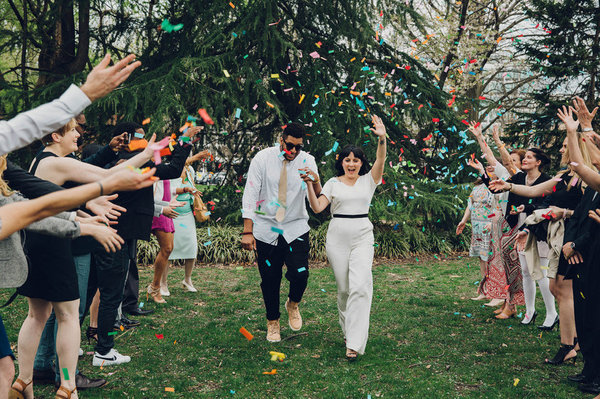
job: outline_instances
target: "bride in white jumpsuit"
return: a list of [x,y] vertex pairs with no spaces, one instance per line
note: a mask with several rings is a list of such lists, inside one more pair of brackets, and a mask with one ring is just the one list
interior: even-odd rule
[[374,128],[371,129],[378,138],[377,157],[371,171],[363,149],[350,145],[342,149],[336,162],[337,176],[328,180],[321,191],[321,195],[317,198],[311,184],[307,185],[309,201],[312,209],[318,214],[331,203],[331,213],[333,217],[329,225],[326,241],[326,252],[335,276],[338,292],[337,299],[340,324],[346,340],[346,356],[348,360],[356,360],[358,354],[364,354],[368,336],[370,311],[373,289],[371,268],[373,263],[374,245],[373,226],[368,218],[370,203],[376,188],[381,182],[386,154],[386,129],[379,117],[373,116]]

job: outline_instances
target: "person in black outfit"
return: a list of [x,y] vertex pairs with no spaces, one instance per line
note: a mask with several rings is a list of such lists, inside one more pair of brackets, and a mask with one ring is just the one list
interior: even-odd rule
[[[600,393],[600,269],[598,262],[600,251],[600,229],[597,223],[600,204],[600,175],[594,170],[584,164],[582,153],[577,149],[573,154],[573,168],[588,185],[584,197],[575,212],[569,229],[565,234],[565,243],[563,247],[563,253],[570,266],[566,278],[573,278],[573,290],[576,326],[579,344],[584,358],[584,366],[581,373],[568,377],[570,381],[578,382],[581,391],[596,394]],[[566,125],[569,146],[577,142],[578,136],[577,130],[580,124],[584,133],[595,165],[600,164],[600,158],[593,143],[595,138],[591,122],[598,108],[590,112],[582,99],[575,97],[573,108],[564,107],[558,111],[558,116]],[[573,113],[578,117],[577,122],[573,118]]]
[[[118,309],[123,297],[123,291],[130,260],[135,251],[134,243],[136,239],[149,240],[150,236],[152,219],[154,212],[154,201],[152,188],[147,188],[137,191],[120,193],[115,203],[127,209],[127,212],[120,216],[116,228],[118,233],[125,241],[120,250],[114,253],[94,253],[95,272],[91,273],[88,291],[94,293],[97,287],[100,291],[100,302],[98,316],[98,328],[97,333],[98,339],[92,365],[97,366],[126,363],[131,360],[129,356],[123,356],[114,349],[114,337],[108,334],[113,331]],[[169,162],[164,162],[156,166],[155,176],[161,179],[172,179],[180,176],[191,149],[191,145],[182,141],[175,145]],[[119,135],[125,132],[134,132],[138,135],[145,135],[142,126],[132,123],[122,123],[114,127],[113,136]],[[201,127],[190,127],[182,136],[190,138],[200,131]],[[121,153],[118,158],[125,159],[130,158],[133,153]],[[137,140],[135,136],[130,141]]]

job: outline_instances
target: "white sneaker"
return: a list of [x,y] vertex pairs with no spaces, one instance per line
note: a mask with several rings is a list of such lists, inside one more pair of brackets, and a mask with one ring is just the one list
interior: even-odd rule
[[168,286],[162,286],[161,284],[160,290],[161,296],[165,297],[166,296],[170,296],[170,292],[168,288]]
[[97,352],[94,353],[93,362],[93,366],[97,366],[99,367],[104,366],[121,364],[130,362],[131,358],[128,356],[121,355],[121,354],[113,348],[105,355],[102,355]]
[[84,352],[81,347],[80,349],[79,347],[78,355],[79,357],[83,356]]

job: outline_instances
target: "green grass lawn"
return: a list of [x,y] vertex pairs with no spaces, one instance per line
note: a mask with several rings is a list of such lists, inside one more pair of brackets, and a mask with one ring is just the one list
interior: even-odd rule
[[[257,269],[246,266],[198,266],[194,273],[194,281],[199,293],[185,293],[178,283],[182,280],[183,268],[174,268],[169,276],[172,295],[162,307],[147,302],[144,307],[158,309],[153,315],[141,318],[142,326],[118,335],[115,348],[133,358],[129,364],[98,369],[91,366],[91,355],[85,355],[79,362],[82,372],[93,377],[105,376],[110,382],[104,388],[81,392],[81,398],[129,397],[284,398],[385,398],[554,398],[585,397],[574,386],[566,383],[566,376],[580,371],[581,364],[555,367],[543,365],[543,359],[554,355],[559,343],[558,332],[540,334],[536,327],[519,325],[519,319],[496,320],[482,302],[471,301],[479,278],[477,260],[463,259],[425,260],[379,264],[374,267],[374,293],[367,353],[354,363],[346,362],[343,339],[337,320],[335,279],[328,267],[313,267],[301,309],[305,325],[299,334],[289,330],[282,300],[282,342],[273,345],[265,340],[266,326]],[[26,300],[20,299],[2,312],[11,342],[16,344],[18,331],[26,313]],[[54,390],[49,387],[36,387],[36,397],[53,397]],[[282,362],[272,362],[268,353],[272,350],[283,352],[288,357]],[[146,286],[150,279],[150,268],[142,268],[140,286]],[[243,326],[256,337],[250,342],[238,332]],[[538,324],[543,321],[543,303],[539,297],[538,308],[541,312]],[[85,342],[81,346],[86,352],[94,349]],[[278,370],[276,375],[262,375],[274,368]],[[3,291],[0,299],[4,300],[9,294]],[[165,387],[174,388],[174,392],[165,392]],[[165,339],[157,339],[156,334],[163,334]],[[285,279],[283,292],[288,292]]]

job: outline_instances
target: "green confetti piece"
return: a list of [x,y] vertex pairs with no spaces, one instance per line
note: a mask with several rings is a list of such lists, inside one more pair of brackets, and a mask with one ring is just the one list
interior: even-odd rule
[[114,332],[110,332],[106,335],[110,336],[113,336],[118,334],[119,333],[115,331]]
[[68,369],[66,368],[62,368],[64,378],[67,382],[69,380],[69,376]]

